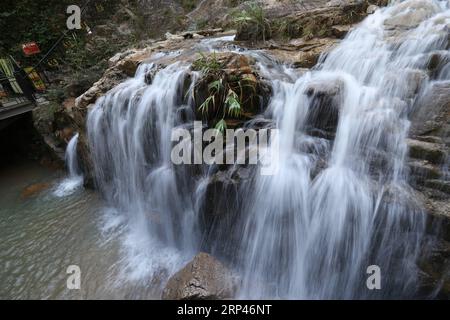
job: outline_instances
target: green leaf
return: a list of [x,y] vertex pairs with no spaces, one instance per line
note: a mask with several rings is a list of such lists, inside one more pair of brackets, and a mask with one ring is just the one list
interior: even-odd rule
[[239,117],[241,113],[241,106],[239,102],[237,94],[231,89],[230,88],[226,99],[225,102],[227,106],[228,110],[228,114],[233,117]]
[[200,106],[199,109],[202,113],[203,114],[207,114],[208,112],[209,105],[212,100],[213,104],[215,103],[214,100],[214,95],[210,95]]
[[217,130],[221,133],[223,133],[227,127],[226,123],[224,119],[221,119],[220,121],[216,123],[215,128]]

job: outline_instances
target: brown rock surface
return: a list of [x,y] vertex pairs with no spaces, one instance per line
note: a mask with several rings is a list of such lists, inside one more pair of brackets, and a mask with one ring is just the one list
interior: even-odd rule
[[169,279],[162,295],[162,299],[171,300],[224,299],[233,297],[235,291],[236,279],[230,271],[212,256],[202,252],[195,256],[193,260]]

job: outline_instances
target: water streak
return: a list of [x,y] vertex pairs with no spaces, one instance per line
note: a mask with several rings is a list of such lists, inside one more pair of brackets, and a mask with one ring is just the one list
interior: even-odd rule
[[78,161],[77,150],[77,146],[79,134],[77,132],[71,139],[68,144],[66,149],[65,158],[66,165],[69,173],[69,177],[60,182],[54,191],[54,194],[59,197],[63,197],[71,194],[83,185],[83,175],[79,166]]

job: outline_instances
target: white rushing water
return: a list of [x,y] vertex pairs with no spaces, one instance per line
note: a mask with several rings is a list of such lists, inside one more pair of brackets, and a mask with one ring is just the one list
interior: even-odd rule
[[[418,288],[418,271],[416,265],[425,225],[423,212],[408,183],[407,152],[406,140],[410,124],[407,116],[415,109],[415,102],[433,82],[450,80],[448,63],[437,76],[431,76],[426,70],[432,54],[441,53],[448,56],[447,44],[450,10],[448,1],[422,0],[396,2],[370,15],[310,72],[298,77],[295,71],[280,65],[275,68],[265,68],[268,59],[255,52],[245,52],[257,59],[263,75],[271,80],[273,92],[265,117],[272,118],[280,130],[279,171],[273,176],[255,176],[253,182],[239,187],[245,202],[233,209],[238,217],[232,224],[234,230],[222,230],[216,238],[223,250],[234,256],[232,262],[242,277],[242,287],[238,296],[242,298],[371,298],[414,297]],[[135,279],[148,276],[171,274],[203,246],[198,211],[205,186],[205,168],[172,165],[170,158],[172,128],[189,127],[194,119],[191,95],[184,95],[195,82],[195,76],[186,64],[176,63],[158,71],[153,64],[141,65],[134,78],[122,83],[97,102],[88,119],[88,137],[95,167],[96,183],[111,206],[124,215],[128,231],[124,245],[128,277]],[[371,291],[366,288],[367,268],[370,264],[381,267],[384,289]],[[148,73],[155,73],[150,85],[145,82]],[[324,139],[331,129],[334,140]],[[229,239],[236,232],[238,243]],[[324,104],[328,108],[325,113],[320,111]]]
[[59,197],[63,197],[71,194],[82,186],[84,181],[82,173],[78,163],[77,153],[78,133],[76,133],[71,139],[68,144],[66,150],[65,156],[65,160],[69,176],[59,183],[54,191],[54,194]]
[[176,63],[156,73],[151,85],[145,84],[145,75],[157,67],[151,64],[141,66],[134,78],[120,85],[105,97],[100,99],[90,114],[88,121],[88,132],[98,186],[109,202],[126,215],[129,231],[126,236],[125,249],[129,264],[128,275],[133,279],[168,271],[173,272],[197,247],[196,219],[192,200],[189,194],[193,182],[176,178],[183,177],[187,179],[189,175],[176,171],[170,157],[172,145],[171,139],[171,131],[177,124],[181,124],[181,113],[192,120],[192,114],[182,94],[181,88],[187,75],[188,66]]

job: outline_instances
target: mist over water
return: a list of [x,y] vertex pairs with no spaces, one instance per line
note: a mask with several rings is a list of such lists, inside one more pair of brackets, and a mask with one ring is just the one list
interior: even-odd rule
[[[255,169],[253,178],[239,187],[239,194],[245,201],[229,205],[235,219],[230,230],[224,226],[207,246],[217,255],[226,258],[243,279],[238,298],[305,298],[309,299],[396,298],[414,298],[417,294],[419,283],[416,261],[424,242],[425,214],[408,182],[409,170],[405,163],[410,122],[407,118],[414,110],[418,98],[436,81],[450,81],[448,66],[432,78],[426,71],[431,54],[446,51],[450,10],[448,1],[410,1],[397,2],[370,15],[359,25],[311,71],[301,75],[289,67],[278,65],[257,51],[242,51],[257,60],[262,75],[272,82],[272,95],[264,117],[272,121],[279,130],[279,170],[273,176],[260,176]],[[197,76],[189,70],[189,65],[178,62],[160,70],[153,63],[140,65],[135,77],[119,85],[97,101],[88,118],[88,138],[94,164],[96,184],[113,211],[111,219],[124,226],[123,251],[124,277],[134,280],[150,277],[166,278],[206,245],[200,227],[200,210],[208,177],[216,168],[208,167],[174,166],[171,161],[171,131],[178,127],[189,127],[194,119],[192,96],[183,94],[191,91]],[[366,288],[367,268],[371,265],[379,265],[383,279],[383,289],[371,291]],[[412,8],[421,9],[420,22],[407,28],[393,28],[393,23]],[[331,92],[333,97],[327,104],[327,119],[317,118],[322,96]],[[204,42],[204,49],[213,50],[215,42]],[[69,143],[68,155],[76,149],[76,141]],[[69,155],[69,168],[76,166]],[[150,84],[146,76],[154,73]]]

